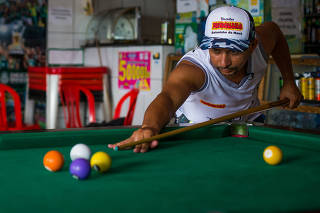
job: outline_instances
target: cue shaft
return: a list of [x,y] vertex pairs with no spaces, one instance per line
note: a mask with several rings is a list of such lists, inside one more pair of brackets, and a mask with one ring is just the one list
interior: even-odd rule
[[242,116],[250,114],[267,110],[276,107],[284,105],[289,103],[289,99],[285,99],[281,100],[272,102],[262,105],[245,110],[240,111],[227,115],[214,119],[199,123],[195,124],[194,125],[181,128],[164,133],[156,135],[152,137],[143,139],[142,140],[134,141],[124,144],[117,146],[117,149],[120,150],[140,144],[144,143],[148,143],[152,141],[161,139],[179,134],[185,132],[200,128],[225,121]]

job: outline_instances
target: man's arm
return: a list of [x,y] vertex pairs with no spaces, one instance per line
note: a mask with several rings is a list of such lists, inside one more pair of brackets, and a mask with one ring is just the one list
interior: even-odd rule
[[205,76],[202,70],[196,66],[186,61],[182,61],[178,66],[170,75],[167,82],[163,87],[162,91],[150,105],[147,109],[145,114],[143,123],[142,127],[147,127],[152,128],[159,132],[163,126],[167,124],[177,110],[183,103],[185,101],[192,91],[195,91],[201,88],[205,81]]
[[[201,88],[205,81],[205,75],[203,71],[198,67],[191,63],[187,61],[182,61],[171,73],[161,92],[152,102],[147,109],[145,113],[143,122],[142,127],[133,133],[131,137],[125,140],[114,145],[110,145],[109,148],[113,148],[115,146],[133,141],[141,140],[141,139],[150,137],[159,133],[162,128],[167,124],[174,115],[176,111],[185,101],[192,91],[195,91]],[[148,151],[149,147],[152,148],[156,147],[158,144],[157,140],[147,144],[137,145],[134,149],[135,152],[144,152]]]
[[257,27],[256,30],[258,36],[258,40],[262,45],[267,54],[272,56],[281,73],[283,80],[283,87],[280,93],[280,99],[289,98],[290,102],[289,104],[289,108],[296,108],[299,104],[303,97],[302,96],[294,81],[293,71],[289,49],[285,38],[279,27],[273,22],[265,22],[265,23]]

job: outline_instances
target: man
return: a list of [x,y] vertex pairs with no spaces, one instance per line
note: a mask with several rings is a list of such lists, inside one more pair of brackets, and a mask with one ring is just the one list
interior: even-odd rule
[[[205,35],[199,47],[185,54],[170,75],[160,94],[156,97],[146,110],[142,126],[133,133],[131,137],[114,145],[108,145],[109,148],[122,144],[157,135],[175,114],[184,116],[194,123],[201,122],[219,117],[259,105],[257,94],[258,85],[263,76],[266,69],[268,56],[272,55],[282,75],[284,83],[280,95],[280,99],[288,98],[290,102],[288,108],[294,108],[298,106],[302,98],[300,91],[295,85],[288,46],[284,37],[278,26],[274,23],[270,22],[261,25],[255,30],[252,16],[247,11],[236,7],[225,6],[214,9],[207,17],[205,29]],[[158,141],[152,141],[151,143],[141,144],[134,147],[134,152],[145,152],[158,146]],[[240,119],[251,121],[258,119],[261,114],[257,113]]]

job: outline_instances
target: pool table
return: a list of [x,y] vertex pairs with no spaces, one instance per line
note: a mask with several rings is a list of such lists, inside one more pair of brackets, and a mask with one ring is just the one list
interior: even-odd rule
[[[114,151],[106,148],[106,144],[116,142],[127,138],[136,128],[93,128],[63,131],[26,132],[0,134],[0,161],[1,167],[0,180],[1,184],[0,203],[1,212],[113,212],[153,212],[198,212],[212,213],[225,212],[312,212],[320,210],[320,134],[298,132],[262,126],[249,126],[249,138],[236,138],[229,135],[229,125],[223,124],[206,127],[181,134],[162,140],[158,148],[147,153],[134,153],[130,150],[122,151]],[[73,179],[68,170],[71,161],[69,155],[71,147],[77,143],[84,143],[90,146],[93,152],[104,150],[112,157],[112,168],[106,173],[102,174],[92,171],[89,179],[83,180]],[[61,171],[54,173],[47,171],[42,164],[42,159],[46,152],[53,149],[62,152],[65,158],[65,164]],[[276,145],[282,149],[284,157],[282,163],[276,166],[272,166],[265,163],[262,156],[264,148],[270,145]],[[168,131],[178,127],[168,127],[163,130]]]

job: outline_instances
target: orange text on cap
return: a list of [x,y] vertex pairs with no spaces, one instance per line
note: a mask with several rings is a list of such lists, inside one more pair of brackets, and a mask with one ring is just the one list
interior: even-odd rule
[[222,21],[218,21],[216,22],[212,22],[212,30],[236,30],[238,31],[243,30],[243,26],[241,22],[232,22]]

